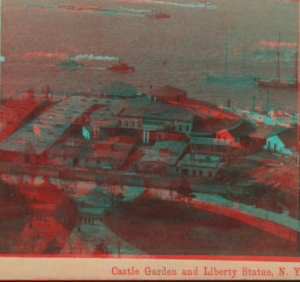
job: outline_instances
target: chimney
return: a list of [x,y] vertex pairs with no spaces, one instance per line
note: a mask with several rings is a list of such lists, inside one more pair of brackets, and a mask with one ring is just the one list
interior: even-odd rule
[[228,100],[228,108],[230,108],[231,104],[231,100],[229,98]]

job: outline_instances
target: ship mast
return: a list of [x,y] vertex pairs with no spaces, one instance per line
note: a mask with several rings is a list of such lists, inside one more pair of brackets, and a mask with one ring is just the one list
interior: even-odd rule
[[294,76],[296,81],[298,81],[298,49],[295,55],[295,71]]
[[246,34],[245,37],[244,43],[243,58],[243,69],[244,77],[245,77],[247,76],[246,71]]
[[270,94],[270,90],[268,90],[267,97],[266,106],[266,110],[269,111],[270,110],[269,106]]
[[294,79],[297,83],[297,84],[299,83],[298,76],[298,69],[299,65],[298,67],[299,61],[298,57],[299,55],[299,34],[298,32],[297,41],[297,47],[295,57],[295,72],[294,77],[295,75]]
[[227,78],[228,74],[228,29],[227,27],[226,36],[226,41],[225,45],[226,43],[225,54],[225,73]]
[[278,75],[278,79],[279,83],[281,81],[280,72],[280,42],[281,42],[280,38],[280,34],[279,32],[278,39],[278,56],[277,65]]

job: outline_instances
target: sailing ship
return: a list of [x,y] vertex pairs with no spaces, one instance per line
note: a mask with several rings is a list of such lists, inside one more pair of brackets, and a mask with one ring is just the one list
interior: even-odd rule
[[246,48],[244,45],[243,54],[243,75],[231,75],[228,70],[228,33],[226,33],[226,38],[225,59],[225,73],[219,74],[215,74],[210,71],[210,72],[203,73],[205,74],[208,81],[218,82],[235,83],[251,84],[255,84],[258,77],[256,76],[251,76],[247,75],[246,68]]
[[277,64],[277,78],[270,79],[264,78],[258,78],[257,81],[259,87],[278,88],[297,88],[298,86],[298,73],[298,52],[296,53],[295,66],[295,75],[291,77],[288,77],[288,79],[284,80],[281,78],[280,61],[280,42],[281,42],[280,38],[280,34],[279,32],[278,41]]

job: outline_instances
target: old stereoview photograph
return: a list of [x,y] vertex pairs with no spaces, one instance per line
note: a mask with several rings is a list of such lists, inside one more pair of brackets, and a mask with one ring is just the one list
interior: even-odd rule
[[[298,203],[298,63],[299,2],[295,0],[30,0],[1,0],[1,54],[0,203],[0,256],[69,257],[127,258],[125,256],[153,257],[202,256],[297,257]],[[113,275],[124,275],[124,270],[115,268]],[[215,267],[208,267],[205,273],[215,273]],[[158,274],[150,267],[149,276]],[[256,277],[251,270],[246,276]]]

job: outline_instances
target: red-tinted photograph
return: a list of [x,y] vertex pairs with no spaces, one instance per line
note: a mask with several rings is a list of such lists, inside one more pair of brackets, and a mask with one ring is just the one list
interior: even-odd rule
[[[137,257],[142,258],[210,257],[267,257],[298,258],[298,170],[299,166],[298,139],[299,120],[298,107],[298,62],[299,2],[290,0],[44,0],[1,0],[1,58],[0,157],[0,256],[21,257],[107,257],[116,258]],[[207,268],[205,273],[214,272],[214,268]]]

